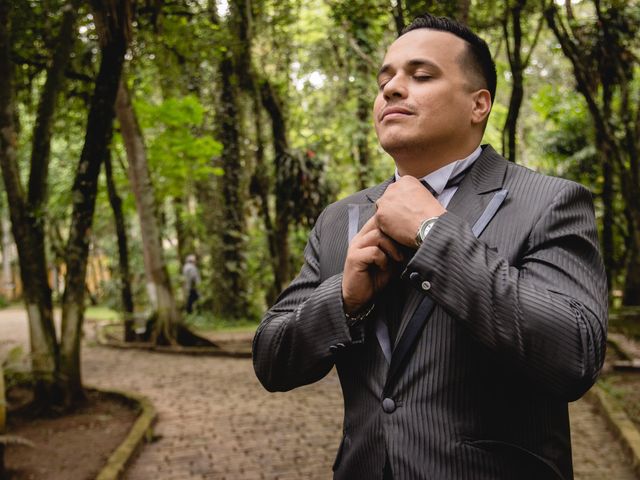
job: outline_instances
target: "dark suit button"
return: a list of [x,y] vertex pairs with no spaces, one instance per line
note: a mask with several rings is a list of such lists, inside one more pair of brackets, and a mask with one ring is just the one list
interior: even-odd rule
[[421,278],[419,273],[414,271],[415,272],[411,272],[409,276],[410,281],[415,282],[413,283],[418,284],[421,282]]
[[389,398],[384,398],[384,399],[382,403],[382,407],[384,412],[389,414],[394,412],[396,408],[396,404],[393,399]]
[[336,345],[332,345],[329,347],[329,351],[333,354],[336,354],[338,350],[338,346]]
[[338,343],[337,342],[336,347],[340,348],[344,348],[347,346],[343,343]]

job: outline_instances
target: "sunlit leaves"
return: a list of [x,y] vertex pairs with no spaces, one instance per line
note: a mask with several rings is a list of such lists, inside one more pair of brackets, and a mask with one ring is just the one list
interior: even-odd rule
[[212,159],[221,153],[222,145],[212,137],[201,132],[204,115],[204,108],[195,96],[190,95],[179,98],[170,98],[159,104],[149,103],[142,99],[135,102],[147,143],[150,167],[153,175],[156,194],[159,198],[182,195],[186,184],[195,181],[208,179],[210,175],[223,175],[222,168],[212,166]]

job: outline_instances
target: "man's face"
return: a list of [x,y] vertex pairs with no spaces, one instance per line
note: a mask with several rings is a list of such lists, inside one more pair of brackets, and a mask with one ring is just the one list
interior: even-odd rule
[[435,152],[446,150],[450,144],[454,148],[468,136],[471,125],[471,113],[474,105],[473,92],[467,75],[463,71],[459,61],[465,53],[466,42],[450,33],[427,29],[416,29],[398,38],[389,48],[378,77],[379,90],[374,105],[374,121],[377,134],[382,147],[390,154],[426,151]]

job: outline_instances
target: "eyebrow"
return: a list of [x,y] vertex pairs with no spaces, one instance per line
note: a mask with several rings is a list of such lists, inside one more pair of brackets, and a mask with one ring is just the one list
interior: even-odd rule
[[[429,60],[425,59],[417,58],[418,59],[413,59],[406,62],[406,65],[414,67],[426,66],[435,69],[439,71],[441,69],[435,63]],[[376,78],[378,78],[382,75],[390,71],[392,68],[391,64],[385,64],[379,70]]]

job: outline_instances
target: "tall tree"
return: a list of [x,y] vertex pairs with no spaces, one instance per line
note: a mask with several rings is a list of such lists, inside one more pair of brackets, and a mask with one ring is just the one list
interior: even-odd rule
[[531,56],[537,43],[545,17],[541,15],[533,36],[528,42],[528,51],[523,59],[523,40],[526,40],[526,30],[529,23],[528,18],[534,13],[526,10],[528,0],[508,0],[505,4],[505,9],[502,21],[503,38],[505,42],[511,77],[511,90],[507,115],[503,128],[502,143],[502,153],[510,161],[515,163],[517,156],[517,127],[520,110],[524,96],[524,72],[530,62]]
[[105,172],[108,195],[110,204],[113,212],[118,246],[118,267],[122,308],[124,313],[124,341],[133,341],[135,337],[133,329],[133,320],[134,304],[132,292],[129,262],[128,244],[126,232],[126,222],[122,207],[122,200],[117,191],[113,175],[113,171],[111,159],[111,149],[109,149],[105,158]]
[[[218,284],[214,288],[222,292],[233,292],[233,294],[225,293],[219,296],[217,309],[224,318],[246,318],[249,310],[249,302],[247,297],[246,260],[245,252],[246,238],[245,199],[246,199],[245,160],[241,146],[241,138],[240,129],[241,121],[239,80],[235,64],[238,60],[235,54],[232,40],[239,21],[238,2],[230,2],[226,25],[225,25],[229,47],[223,51],[218,67],[219,94],[217,100],[216,122],[218,126],[217,137],[222,144],[221,164],[224,174],[220,179],[223,223],[218,251],[211,252],[214,265],[220,267],[220,274],[215,277]],[[211,1],[209,8],[211,20],[214,25],[221,25],[217,13],[215,1]]]
[[134,5],[133,0],[91,0],[101,45],[101,60],[88,115],[85,138],[72,189],[73,202],[69,232],[66,247],[66,262],[65,289],[62,301],[61,372],[66,405],[73,405],[84,398],[81,375],[80,344],[85,305],[85,282],[89,249],[89,233],[92,225],[101,164],[106,157],[113,133],[114,107],[126,52],[131,34],[132,9]]
[[73,0],[64,9],[60,30],[39,101],[34,131],[28,188],[26,192],[21,182],[16,153],[17,136],[14,124],[15,107],[14,102],[13,67],[10,62],[11,3],[3,0],[0,4],[1,25],[0,40],[1,51],[0,66],[0,126],[2,142],[0,159],[8,200],[13,233],[17,247],[25,302],[29,319],[32,367],[35,380],[35,400],[43,409],[62,400],[58,383],[61,381],[59,352],[53,321],[51,291],[48,281],[45,247],[44,218],[50,152],[51,134],[56,102],[64,83],[64,74],[74,42],[74,27],[77,14],[78,1]]
[[601,197],[604,212],[603,225],[603,251],[608,280],[610,287],[615,275],[614,219],[615,215],[614,189],[617,182],[625,202],[625,212],[627,219],[627,245],[628,249],[623,301],[627,305],[640,305],[640,189],[640,168],[638,156],[640,149],[640,133],[638,127],[640,115],[640,108],[634,98],[638,98],[638,83],[634,76],[638,66],[638,57],[632,52],[637,46],[638,18],[631,13],[634,6],[623,2],[594,0],[591,5],[596,20],[592,21],[590,17],[582,19],[575,16],[571,0],[565,0],[563,16],[554,2],[550,2],[545,9],[546,20],[559,42],[564,54],[571,62],[577,89],[585,100],[595,128],[596,136],[596,146],[602,170],[603,183]]
[[148,293],[155,312],[155,324],[151,337],[151,342],[162,344],[176,344],[178,329],[181,319],[175,300],[163,253],[161,230],[157,214],[156,201],[148,164],[147,153],[141,129],[125,82],[121,82],[118,93],[116,108],[121,133],[127,154],[128,162],[128,175],[135,199],[140,224],[143,247],[143,254]]

